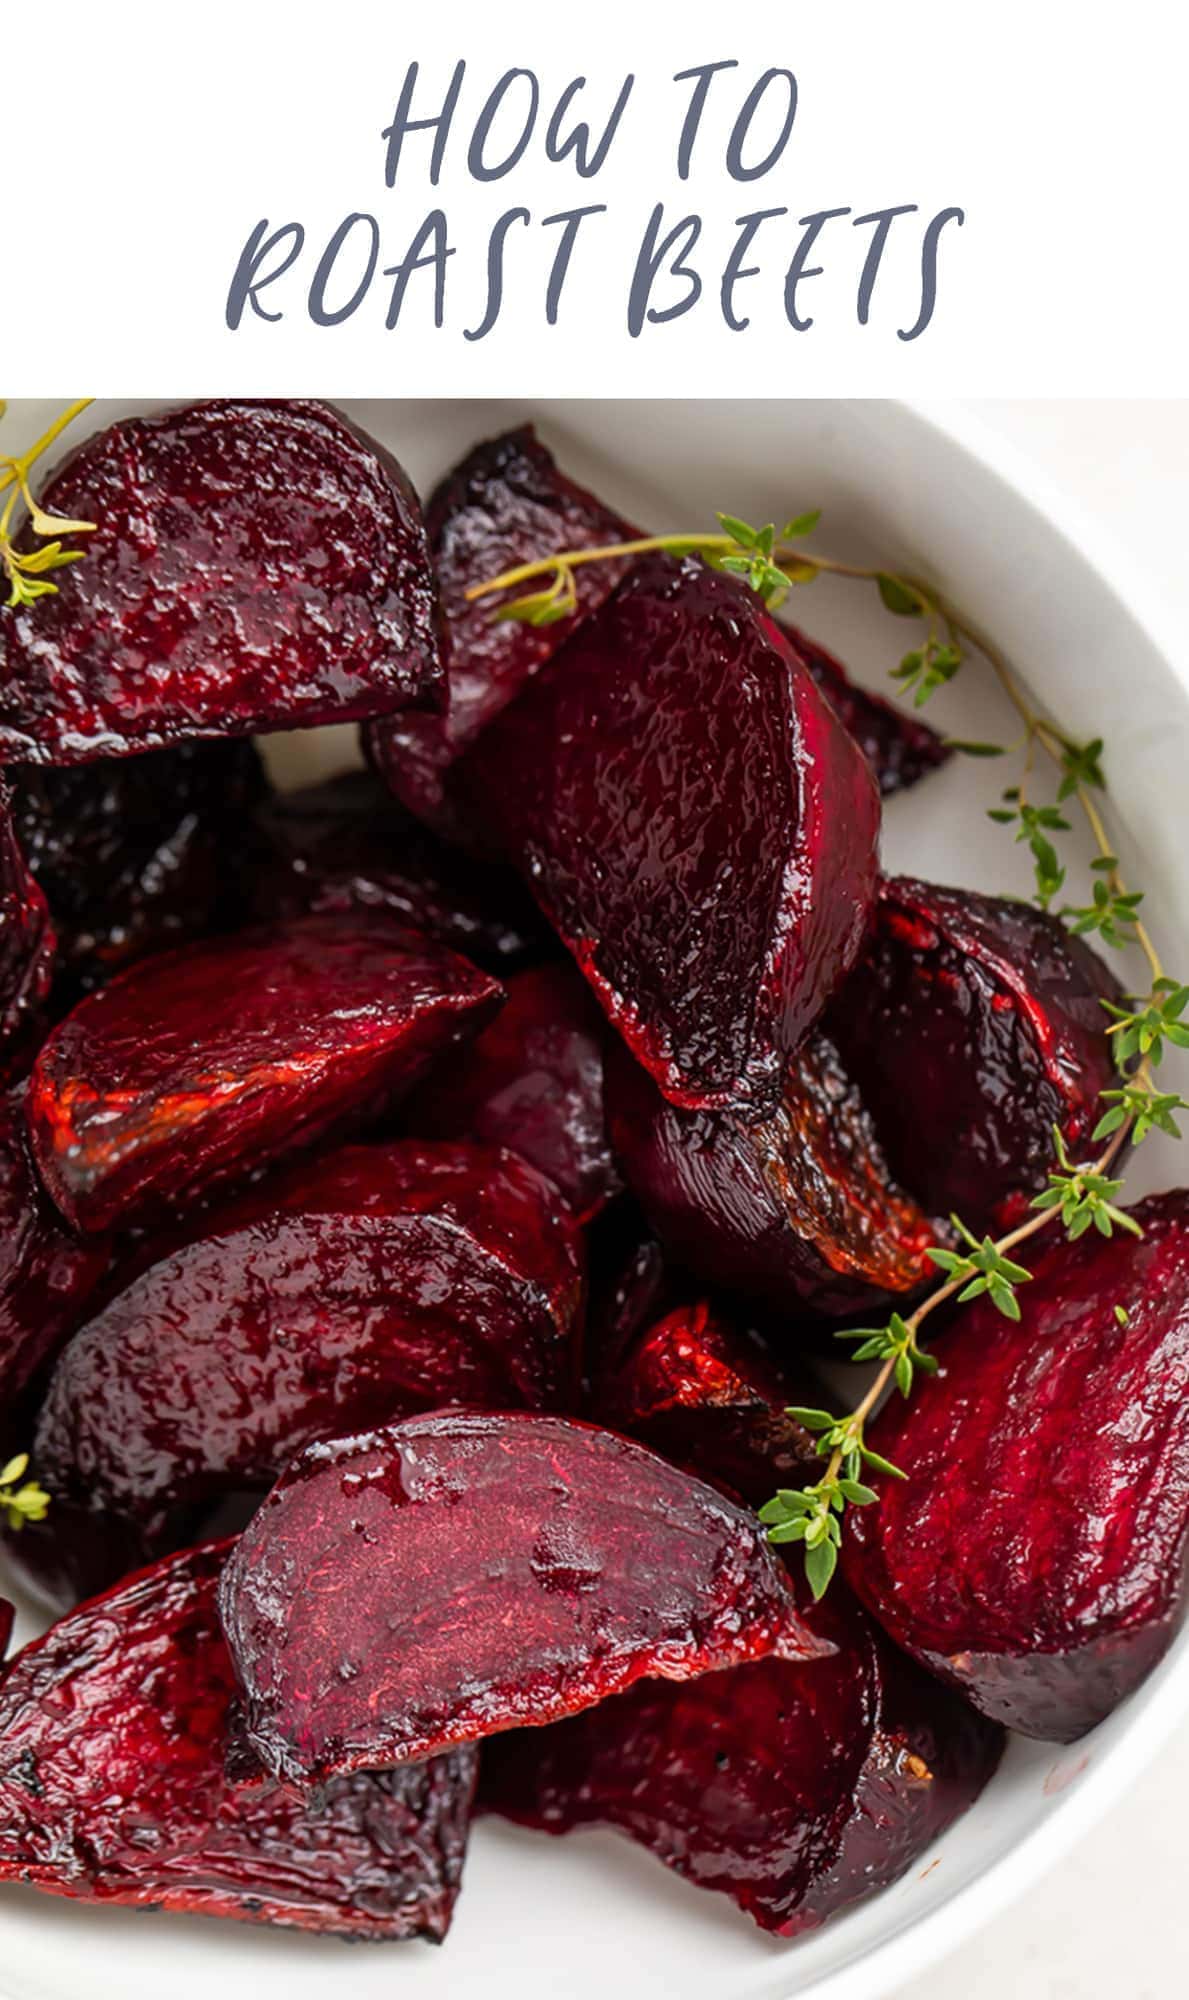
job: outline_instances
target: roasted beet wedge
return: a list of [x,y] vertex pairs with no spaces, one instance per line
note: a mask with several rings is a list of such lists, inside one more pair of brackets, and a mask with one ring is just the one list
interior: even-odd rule
[[80,1321],[88,1298],[108,1270],[108,1248],[101,1240],[82,1241],[68,1232],[41,1189],[29,1157],[23,1110],[18,1097],[0,1097],[0,1417],[9,1410],[16,1396]]
[[1020,1289],[1021,1321],[1014,1325],[981,1300],[963,1310],[936,1350],[944,1371],[907,1404],[895,1399],[872,1427],[871,1444],[907,1473],[905,1481],[883,1483],[878,1505],[856,1510],[844,1552],[850,1578],[893,1638],[992,1716],[1027,1735],[1071,1741],[1103,1719],[1142,1679],[1164,1651],[1184,1610],[1189,1516],[1189,1193],[1180,1191],[1146,1199],[1133,1212],[1145,1235],[1090,1236],[1059,1245],[1033,1265],[1035,1280]]
[[686,1112],[668,1103],[642,1068],[618,1047],[608,1057],[607,1108],[612,1147],[632,1189],[670,1256],[705,1282],[724,1288],[788,1322],[790,1313],[842,1317],[912,1290],[935,1271],[926,1253],[938,1239],[926,1214],[892,1180],[864,1106],[827,1036],[814,1032],[793,1058],[787,1071],[782,1101],[772,1116],[753,1123],[732,1112]]
[[[803,1484],[821,1471],[813,1437],[786,1411],[789,1403],[810,1401],[803,1385],[785,1381],[753,1336],[702,1301],[674,1309],[635,1341],[603,1384],[597,1405],[601,1420],[648,1443],[671,1459],[755,1505],[769,1499],[778,1487]],[[47,1467],[40,1445],[36,1457],[44,1483]]]
[[590,981],[611,1020],[671,1100],[694,1109],[747,1100],[757,1112],[775,1106],[785,1065],[859,950],[874,888],[880,801],[862,756],[752,591],[697,562],[645,559],[456,766],[455,778],[519,866]]
[[437,643],[435,586],[417,501],[396,461],[330,409],[313,402],[223,401],[126,420],[85,441],[52,476],[41,497],[48,512],[97,524],[81,542],[86,559],[63,571],[58,594],[11,614],[0,629],[0,761],[66,764],[164,746],[188,738],[236,735],[366,718],[408,706],[440,706],[445,684]]
[[[638,532],[563,474],[529,426],[478,445],[439,485],[426,507],[426,521],[449,634],[449,707],[441,718],[405,716],[373,725],[366,734],[370,757],[393,790],[422,820],[456,837],[466,826],[465,802],[445,798],[443,782],[453,759],[552,656],[577,621],[575,617],[542,627],[495,619],[498,597],[467,603],[467,588],[556,550],[599,546],[620,541]],[[612,562],[588,565],[576,571],[579,617],[598,607],[618,581],[626,565]]]
[[50,989],[56,953],[56,939],[44,893],[31,874],[14,829],[11,792],[0,773],[0,1052],[13,1042],[27,1026]]
[[81,1003],[44,1044],[29,1085],[28,1111],[35,1156],[46,1185],[71,1224],[87,1231],[172,1212],[219,1181],[244,1176],[335,1131],[360,1127],[412,1082],[432,1057],[483,1025],[500,1002],[500,986],[462,959],[380,913],[307,918],[164,954],[135,967]]
[[100,758],[85,766],[19,770],[14,777],[14,818],[21,847],[49,902],[58,939],[56,1005],[66,1004],[145,953],[202,936],[239,915],[238,872],[242,854],[244,819],[266,789],[262,765],[251,743],[182,744],[133,759]]
[[35,1463],[54,1499],[133,1525],[154,1550],[179,1511],[234,1490],[265,1490],[307,1442],[369,1428],[390,1418],[457,1402],[487,1408],[567,1406],[576,1391],[582,1286],[581,1242],[544,1177],[510,1153],[469,1145],[403,1143],[345,1149],[274,1179],[210,1223],[208,1233],[146,1270],[69,1343],[54,1373],[41,1414]]
[[515,1731],[491,1743],[484,1753],[480,1803],[524,1824],[556,1834],[599,1823],[628,1834],[693,1883],[725,1893],[764,1929],[789,1936],[808,1930],[899,1877],[977,1796],[995,1769],[1002,1749],[1001,1732],[892,1651],[838,1586],[805,1616],[808,1627],[837,1649],[832,1657],[804,1665],[771,1658],[675,1686],[654,1680],[545,1730]]
[[262,851],[252,869],[250,895],[259,918],[376,909],[388,912],[496,971],[557,948],[530,897],[513,870],[476,861],[443,843],[398,805],[374,773],[351,769],[330,780],[271,798],[255,823]]
[[0,1690],[0,1877],[66,1896],[263,1922],[363,1939],[444,1938],[461,1879],[476,1768],[475,1752],[463,1749],[404,1771],[332,1780],[314,1804],[297,1799],[266,1782],[234,1786],[224,1773],[235,1681],[214,1606],[217,1580],[229,1543],[189,1551],[144,1572],[62,1620],[9,1662]]
[[492,1023],[443,1075],[428,1078],[407,1103],[403,1115],[407,1129],[431,1136],[466,1137],[510,1147],[549,1176],[579,1220],[588,1221],[622,1185],[605,1132],[603,1093],[606,1027],[587,987],[567,961],[519,972],[508,980],[507,1000]]
[[1119,985],[1103,962],[1055,918],[1024,904],[902,878],[882,881],[871,935],[863,957],[830,1011],[829,1026],[871,1112],[894,1174],[932,1214],[956,1212],[975,1232],[1003,1232],[1021,1219],[1054,1161],[1053,1127],[1058,1126],[1075,1156],[1095,1128],[1099,1092],[1116,1081],[1102,998],[1119,999]]
[[953,753],[936,733],[917,716],[905,714],[880,696],[852,681],[840,661],[808,635],[781,619],[783,629],[840,718],[866,756],[884,798],[909,788],[948,760]]
[[267,1770],[301,1784],[337,1773],[399,1764],[521,1724],[553,1721],[653,1675],[679,1679],[774,1652],[808,1658],[817,1649],[795,1609],[784,1572],[752,1516],[635,1443],[559,1416],[446,1412],[308,1449],[283,1478],[244,1533],[224,1576],[219,1604],[247,1703],[248,1738]]

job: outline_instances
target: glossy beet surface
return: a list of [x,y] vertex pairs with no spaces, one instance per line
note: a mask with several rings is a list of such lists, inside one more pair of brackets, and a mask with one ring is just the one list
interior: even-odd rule
[[387,911],[495,971],[550,949],[552,940],[527,891],[512,870],[476,861],[446,845],[398,805],[374,773],[358,770],[271,799],[255,823],[262,850],[253,867],[250,894],[259,918],[372,909]]
[[909,1403],[891,1402],[872,1430],[872,1444],[906,1472],[906,1481],[881,1484],[879,1505],[857,1510],[844,1553],[853,1583],[895,1639],[993,1716],[1028,1735],[1070,1741],[1101,1720],[1145,1675],[1169,1643],[1185,1603],[1184,1559],[1189,1541],[1189,1193],[1151,1196],[1134,1209],[1145,1236],[1084,1237],[1031,1262],[1035,1281],[1020,1288],[1021,1322],[1013,1325],[983,1300],[965,1308],[936,1350],[944,1372]]
[[604,1113],[604,1065],[605,1025],[587,987],[567,961],[522,971],[508,979],[507,1001],[491,1024],[442,1075],[429,1077],[406,1105],[403,1116],[406,1128],[433,1136],[464,1136],[512,1148],[550,1177],[578,1218],[588,1221],[622,1185],[606,1135]]
[[239,913],[244,820],[266,787],[259,756],[248,742],[180,745],[132,759],[102,758],[83,766],[19,770],[14,773],[14,815],[21,847],[49,902],[58,941],[56,1005],[102,982],[138,956],[204,935]]
[[786,1062],[859,950],[874,886],[879,800],[866,763],[752,591],[691,559],[680,564],[653,558],[640,563],[601,610],[589,617],[554,661],[489,727],[456,769],[456,780],[489,821],[574,954],[612,1021],[670,1098],[691,1108],[749,1099],[756,1109],[772,1108]]
[[134,1523],[151,1540],[164,1531],[174,1510],[233,1489],[265,1489],[308,1441],[369,1428],[391,1417],[459,1402],[483,1408],[566,1406],[576,1391],[582,1276],[580,1239],[542,1176],[513,1155],[471,1145],[403,1143],[351,1148],[298,1167],[211,1220],[208,1232],[145,1271],[70,1342],[53,1375],[39,1423],[35,1456],[39,1476],[57,1500]]
[[161,955],[136,967],[81,1003],[50,1037],[33,1068],[28,1108],[35,1155],[45,1183],[72,1224],[89,1230],[180,1209],[187,1199],[226,1179],[243,1176],[328,1134],[363,1126],[418,1075],[429,1060],[488,1019],[500,1000],[500,987],[464,960],[380,913],[306,918]]
[[0,1097],[0,1414],[80,1321],[88,1298],[108,1269],[108,1249],[102,1241],[77,1239],[66,1228],[40,1188],[28,1150],[23,1111],[18,1097]]
[[20,1035],[48,993],[54,969],[56,940],[43,890],[31,875],[14,827],[11,791],[0,773],[0,1051]]
[[8,1664],[0,1689],[0,1876],[62,1895],[285,1925],[367,1939],[445,1936],[460,1883],[475,1774],[475,1753],[464,1749],[405,1771],[333,1780],[314,1803],[296,1799],[268,1782],[235,1786],[224,1773],[235,1681],[215,1610],[215,1586],[229,1543],[189,1551],[141,1574],[65,1618]]
[[554,1721],[653,1674],[678,1679],[774,1652],[796,1658],[814,1650],[790,1596],[786,1576],[753,1517],[638,1444],[556,1416],[453,1413],[417,1417],[364,1436],[310,1447],[283,1478],[245,1531],[224,1576],[220,1599],[224,1623],[246,1697],[249,1739],[268,1770],[301,1782],[334,1773],[396,1764],[521,1724]]
[[761,1928],[791,1937],[896,1880],[978,1795],[1000,1759],[1001,1733],[884,1643],[843,1590],[835,1585],[827,1599],[807,1613],[808,1628],[837,1648],[832,1657],[805,1664],[768,1659],[678,1685],[653,1680],[548,1729],[509,1733],[485,1749],[480,1802],[514,1820],[558,1835],[584,1825],[609,1825],[633,1837],[688,1881],[729,1895]]
[[645,1072],[620,1049],[610,1051],[607,1078],[608,1123],[614,1152],[636,1197],[671,1257],[701,1278],[787,1320],[790,1312],[840,1317],[913,1289],[935,1271],[926,1253],[937,1238],[926,1214],[892,1180],[865,1108],[827,1036],[814,1033],[788,1066],[782,1100],[772,1116],[752,1123],[731,1112],[687,1112],[667,1102]]
[[611,1426],[641,1438],[667,1457],[758,1506],[782,1486],[803,1485],[820,1471],[813,1438],[787,1411],[788,1404],[810,1401],[804,1385],[785,1381],[752,1335],[701,1300],[676,1308],[637,1338],[610,1372],[599,1396],[599,1416]]
[[[455,757],[551,657],[575,626],[575,617],[542,627],[495,619],[498,597],[467,603],[467,588],[555,550],[601,546],[638,532],[559,471],[559,467],[528,425],[475,447],[440,484],[427,504],[426,520],[448,633],[449,708],[442,717],[404,716],[372,725],[368,732],[369,755],[394,791],[423,820],[455,835],[466,827],[466,800],[446,800],[442,784]],[[576,571],[580,617],[601,604],[624,572],[624,563],[598,563]]]
[[315,402],[214,402],[123,421],[85,441],[47,482],[40,499],[49,513],[96,522],[96,532],[78,539],[86,558],[60,572],[59,593],[6,616],[0,635],[0,761],[66,764],[162,746],[187,738],[234,735],[369,717],[411,704],[437,706],[445,691],[436,633],[436,595],[418,502],[396,462],[332,411]]
[[783,619],[782,627],[847,729],[864,753],[884,798],[909,788],[953,755],[935,731],[915,715],[906,714],[875,693],[852,681],[841,663],[819,643]]
[[1052,1129],[1057,1124],[1076,1158],[1098,1122],[1098,1093],[1116,1083],[1101,998],[1120,998],[1118,982],[1099,958],[1055,918],[1021,903],[901,878],[882,881],[869,945],[830,1014],[830,1028],[874,1118],[894,1173],[933,1214],[956,1211],[975,1232],[1001,1232],[1019,1222],[1054,1161]]

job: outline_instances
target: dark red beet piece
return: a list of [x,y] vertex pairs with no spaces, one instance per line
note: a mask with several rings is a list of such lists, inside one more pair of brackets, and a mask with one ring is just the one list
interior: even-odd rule
[[804,1932],[898,1878],[977,1796],[995,1769],[1003,1746],[1000,1731],[891,1650],[837,1584],[827,1599],[806,1613],[807,1626],[837,1649],[832,1657],[805,1665],[767,1659],[676,1686],[654,1680],[548,1729],[513,1732],[485,1747],[480,1803],[524,1824],[556,1834],[599,1823],[627,1833],[692,1883],[727,1894],[764,1929],[789,1936]]
[[605,1026],[585,984],[566,961],[524,971],[509,978],[506,1002],[492,1023],[443,1075],[429,1077],[407,1102],[402,1117],[407,1129],[433,1137],[467,1137],[512,1148],[550,1177],[580,1221],[589,1220],[622,1186],[606,1135],[603,1100]]
[[238,915],[238,873],[246,816],[266,788],[261,762],[251,743],[182,744],[133,759],[100,758],[85,766],[19,770],[14,773],[14,817],[22,849],[50,904],[58,940],[56,1003],[102,983],[117,970],[143,955],[205,934]]
[[167,953],[133,968],[82,1002],[52,1034],[35,1064],[27,1101],[35,1156],[47,1187],[72,1225],[90,1230],[170,1212],[215,1184],[268,1164],[333,1133],[346,1133],[373,1119],[435,1056],[488,1020],[500,1001],[501,988],[464,960],[379,913],[306,918]]
[[1097,1123],[1099,1092],[1117,1082],[1101,998],[1119,999],[1120,985],[1100,959],[1054,917],[1023,904],[899,877],[882,881],[871,936],[863,956],[830,1012],[829,1026],[871,1112],[894,1174],[934,1215],[956,1212],[973,1231],[1000,1233],[1019,1223],[1054,1162],[1053,1127],[1058,1124],[1073,1155],[1079,1156]]
[[446,681],[438,653],[436,592],[416,498],[397,462],[335,412],[316,402],[221,401],[125,420],[85,441],[56,471],[41,496],[48,512],[98,524],[80,543],[86,559],[62,571],[58,594],[11,614],[0,629],[0,759],[6,762],[75,763],[167,745],[186,738],[235,735],[367,718],[406,706],[440,706]]
[[28,1151],[23,1111],[18,1097],[0,1097],[0,1414],[9,1410],[14,1399],[79,1322],[87,1300],[108,1269],[108,1246],[99,1240],[82,1241],[69,1233],[40,1188]]
[[66,1896],[241,1919],[365,1939],[444,1938],[460,1884],[476,1770],[476,1753],[463,1749],[416,1767],[331,1781],[314,1804],[265,1783],[234,1786],[224,1774],[236,1684],[214,1606],[216,1584],[229,1543],[188,1551],[140,1574],[62,1620],[10,1661],[0,1687],[0,1877]]
[[[756,1506],[771,1498],[777,1487],[799,1485],[821,1473],[813,1436],[787,1412],[787,1405],[819,1401],[805,1393],[805,1385],[786,1382],[754,1337],[702,1300],[675,1309],[641,1335],[609,1374],[598,1399],[599,1419],[646,1442],[671,1459]],[[37,1460],[43,1480],[46,1470],[40,1445]]]
[[12,1043],[34,1015],[49,991],[55,959],[56,939],[44,893],[31,874],[14,829],[11,790],[0,773],[0,1047]]
[[953,753],[932,728],[916,716],[907,714],[850,678],[841,662],[818,642],[783,619],[782,627],[840,718],[867,758],[883,797],[889,797],[916,784],[923,777],[949,760]]
[[751,1123],[731,1112],[685,1112],[666,1102],[648,1075],[619,1048],[609,1052],[606,1105],[613,1150],[633,1191],[669,1254],[704,1281],[739,1295],[785,1321],[797,1311],[840,1318],[914,1289],[935,1272],[926,1252],[939,1239],[924,1212],[891,1179],[865,1108],[826,1035],[814,1033],[788,1066],[782,1100],[772,1117]]
[[284,1174],[209,1222],[204,1235],[146,1270],[70,1342],[53,1373],[36,1435],[35,1466],[55,1500],[133,1523],[155,1550],[178,1510],[234,1490],[265,1490],[307,1442],[370,1428],[390,1418],[458,1402],[488,1408],[565,1406],[575,1396],[582,1283],[581,1241],[542,1175],[509,1153],[471,1145],[402,1143],[347,1149]]
[[219,1597],[224,1624],[246,1698],[249,1741],[269,1771],[300,1783],[333,1774],[402,1763],[518,1725],[554,1721],[651,1675],[679,1679],[771,1653],[808,1658],[816,1649],[793,1605],[785,1573],[752,1516],[636,1443],[560,1416],[445,1413],[414,1418],[364,1436],[311,1446],[282,1479],[246,1530],[226,1570]]
[[[421,819],[456,838],[466,827],[465,802],[445,798],[443,781],[454,758],[552,656],[576,625],[576,617],[542,627],[495,619],[498,597],[467,603],[467,588],[555,550],[602,546],[639,533],[562,473],[529,425],[478,446],[437,487],[426,508],[426,522],[449,635],[449,706],[443,717],[405,717],[373,725],[367,732],[368,754],[393,790]],[[577,570],[578,618],[599,606],[622,576],[625,563],[598,563]]]
[[303,914],[379,909],[398,917],[495,971],[556,947],[525,888],[511,869],[477,861],[446,845],[400,807],[372,772],[351,770],[327,781],[271,798],[256,821],[262,852],[253,866],[250,895],[261,920]]
[[692,559],[679,563],[645,559],[457,765],[455,781],[493,826],[592,984],[608,1016],[671,1100],[695,1109],[749,1099],[756,1112],[773,1108],[786,1062],[859,950],[874,886],[879,803],[868,766],[752,591]]
[[944,1371],[907,1404],[895,1398],[872,1427],[871,1444],[905,1471],[906,1481],[882,1483],[878,1505],[856,1510],[844,1552],[849,1577],[894,1639],[989,1714],[1027,1735],[1070,1741],[1098,1723],[1143,1679],[1167,1646],[1185,1608],[1185,1561],[1189,1532],[1189,1192],[1147,1198],[1133,1210],[1145,1236],[1084,1237],[1032,1262],[1035,1280],[1019,1290],[1022,1318],[1014,1325],[982,1300],[966,1307],[936,1349]]
[[[499,597],[467,601],[467,588],[557,550],[590,548],[638,538],[645,532],[616,514],[562,473],[529,425],[477,446],[442,482],[427,505],[427,523],[450,636],[450,712],[441,719],[406,715],[369,726],[368,753],[395,791],[420,817],[457,837],[465,831],[466,801],[446,798],[443,786],[453,759],[548,660],[575,627],[575,617],[539,628],[495,618]],[[885,796],[911,785],[949,755],[931,728],[851,682],[840,662],[814,641],[787,625],[786,633],[868,759]],[[575,571],[580,618],[598,607],[625,572],[626,559],[584,566]]]

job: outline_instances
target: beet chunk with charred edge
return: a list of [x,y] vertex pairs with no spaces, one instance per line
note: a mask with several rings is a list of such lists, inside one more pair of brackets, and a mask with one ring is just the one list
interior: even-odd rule
[[480,1804],[528,1826],[559,1835],[582,1825],[605,1824],[631,1836],[692,1883],[727,1894],[764,1929],[789,1937],[808,1930],[898,1878],[977,1796],[997,1766],[1003,1742],[999,1730],[892,1651],[838,1586],[805,1616],[808,1628],[837,1648],[833,1657],[801,1666],[769,1658],[677,1686],[654,1680],[545,1730],[514,1731],[484,1749]]
[[1119,984],[1104,963],[1054,917],[1024,904],[898,877],[881,882],[871,936],[860,962],[830,1011],[828,1026],[870,1109],[893,1171],[932,1214],[956,1212],[973,1231],[1001,1233],[1019,1223],[1054,1162],[1053,1128],[1058,1125],[1072,1154],[1079,1158],[1097,1122],[1099,1092],[1117,1082],[1101,999],[1119,999]]
[[400,918],[494,971],[557,948],[525,888],[511,869],[481,862],[447,846],[401,808],[371,771],[348,770],[329,780],[271,798],[255,822],[262,852],[253,865],[250,896],[259,919],[376,909]]
[[549,1176],[579,1219],[588,1221],[622,1185],[606,1135],[603,1100],[605,1024],[584,983],[567,961],[514,974],[508,981],[508,998],[493,1022],[452,1065],[449,1075],[432,1076],[412,1095],[402,1114],[407,1129],[431,1136],[466,1137],[511,1147]]
[[14,817],[22,849],[49,902],[59,941],[55,1005],[101,983],[137,957],[205,934],[238,915],[237,871],[242,844],[244,818],[266,787],[261,761],[251,743],[183,744],[132,759],[100,758],[85,766],[19,770],[14,773]]
[[[786,1383],[754,1337],[702,1300],[677,1308],[645,1331],[622,1357],[600,1391],[598,1413],[603,1422],[642,1439],[674,1461],[756,1506],[769,1499],[778,1487],[804,1484],[821,1472],[813,1436],[786,1411],[789,1404],[811,1401],[804,1384]],[[38,1464],[44,1480],[45,1467],[39,1446]]]
[[445,797],[444,780],[455,757],[550,658],[578,620],[605,600],[624,572],[625,562],[592,563],[576,571],[578,615],[543,627],[495,619],[499,598],[466,602],[467,588],[555,550],[602,546],[639,533],[563,473],[529,426],[476,446],[438,486],[426,507],[426,523],[449,636],[449,706],[443,717],[408,716],[372,724],[366,735],[369,756],[393,790],[419,818],[456,839],[467,832],[466,802]]
[[350,1771],[399,1764],[521,1724],[550,1722],[653,1675],[678,1679],[769,1654],[808,1658],[818,1649],[796,1612],[785,1573],[752,1516],[635,1443],[560,1416],[453,1413],[422,1416],[363,1436],[310,1447],[276,1486],[239,1542],[221,1584],[220,1609],[246,1699],[247,1737],[268,1771],[300,1783]]
[[203,1235],[147,1269],[68,1344],[50,1382],[37,1433],[34,1463],[54,1499],[135,1526],[155,1553],[177,1510],[231,1491],[266,1489],[307,1442],[369,1428],[390,1418],[455,1403],[487,1408],[567,1406],[576,1391],[582,1278],[581,1241],[542,1174],[507,1152],[470,1145],[402,1143],[345,1149],[274,1178],[210,1221]]
[[68,1232],[40,1187],[28,1152],[23,1111],[18,1096],[0,1097],[0,1412],[4,1411],[78,1323],[90,1295],[106,1273],[109,1260],[108,1246],[100,1239],[80,1240]]
[[13,612],[0,629],[0,761],[66,764],[161,747],[187,738],[238,735],[366,718],[405,706],[440,706],[446,685],[438,650],[436,591],[417,501],[397,462],[333,411],[315,402],[222,401],[122,421],[82,443],[54,473],[41,497],[48,512],[97,524],[84,539],[85,560],[62,571],[58,594]]
[[692,1109],[748,1100],[757,1113],[774,1107],[787,1061],[859,950],[874,888],[880,801],[865,761],[753,592],[698,562],[645,559],[458,764],[455,778],[519,865],[616,1026],[669,1098]]
[[30,872],[14,829],[11,789],[0,774],[0,1048],[17,1037],[30,1020],[49,991],[56,954],[56,939],[44,893]]
[[10,1661],[0,1688],[0,1876],[65,1896],[235,1918],[365,1939],[444,1938],[460,1884],[476,1770],[476,1754],[466,1748],[406,1770],[332,1780],[315,1802],[303,1802],[270,1783],[232,1784],[224,1773],[236,1683],[216,1615],[215,1590],[228,1542],[187,1552],[142,1573],[62,1620]]
[[841,662],[814,639],[781,618],[781,627],[867,759],[885,799],[916,784],[920,779],[949,760],[953,752],[932,729],[917,716],[905,714],[883,698],[851,680]]
[[910,1403],[891,1402],[872,1428],[871,1443],[908,1475],[881,1485],[878,1505],[856,1510],[843,1553],[850,1580],[895,1640],[989,1714],[1027,1735],[1067,1742],[1096,1725],[1143,1679],[1169,1643],[1185,1607],[1184,1561],[1189,1531],[1189,1192],[1147,1198],[1133,1212],[1145,1235],[1088,1236],[1057,1246],[1034,1265],[1034,1281],[1020,1288],[1021,1321],[1007,1321],[984,1299],[966,1307],[936,1348],[944,1372]]
[[685,1112],[667,1102],[645,1072],[618,1048],[609,1053],[607,1083],[608,1118],[613,1148],[634,1193],[669,1254],[711,1286],[722,1286],[786,1321],[791,1307],[836,1319],[911,1291],[935,1272],[926,1252],[938,1239],[927,1216],[891,1179],[866,1111],[827,1037],[815,1032],[788,1065],[782,1101],[771,1117],[752,1123],[731,1112]]
[[322,1139],[373,1120],[387,1100],[409,1086],[431,1058],[487,1021],[502,997],[499,986],[464,960],[380,914],[309,918],[167,953],[133,968],[80,1004],[54,1032],[37,1058],[29,1088],[28,1111],[35,1156],[46,1185],[72,1225],[91,1230],[177,1209],[180,1202]]

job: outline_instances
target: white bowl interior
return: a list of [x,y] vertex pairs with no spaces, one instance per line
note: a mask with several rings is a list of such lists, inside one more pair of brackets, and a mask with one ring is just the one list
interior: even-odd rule
[[[416,1946],[345,1954],[337,1942],[69,1904],[7,1887],[0,1901],[0,1986],[18,2000],[71,2000],[93,1989],[131,2000],[208,2000],[212,1990],[264,2000],[318,2000],[343,1979],[356,2000],[402,1991],[423,2000],[539,2000],[560,1990],[575,2000],[676,1990],[687,2000],[767,2000],[883,1991],[953,1944],[1027,1882],[1123,1787],[1182,1712],[1189,1693],[1189,1634],[1183,1634],[1149,1682],[1094,1734],[1067,1751],[1017,1739],[980,1803],[900,1883],[810,1938],[786,1946],[763,1937],[726,1903],[681,1883],[648,1856],[611,1834],[589,1833],[554,1842],[488,1821],[476,1828],[454,1928],[442,1952]],[[999,468],[997,452],[961,441],[952,424],[888,402],[565,402],[525,405],[369,401],[344,406],[400,456],[422,491],[471,441],[531,415],[566,466],[642,521],[673,528],[703,525],[718,507],[761,521],[821,505],[823,550],[935,575],[976,620],[994,632],[1038,697],[1074,735],[1107,739],[1112,833],[1129,874],[1142,883],[1157,940],[1189,935],[1189,869],[1182,858],[1184,773],[1189,766],[1189,688],[1131,608],[1106,581],[1089,537]],[[958,759],[885,813],[885,865],[992,891],[1030,892],[1025,854],[983,812],[1009,777],[1003,764]],[[883,612],[871,588],[822,582],[797,594],[790,611],[875,686],[913,629]],[[929,706],[928,718],[953,734],[1007,742],[1016,734],[1009,708],[987,672],[974,662]],[[274,740],[270,754],[284,782],[299,782],[354,758],[353,730]],[[1170,1142],[1147,1142],[1128,1185],[1138,1192],[1173,1181],[1178,1171]],[[49,405],[12,404],[2,432],[22,445],[45,424]],[[131,406],[103,403],[87,419],[102,425]]]

